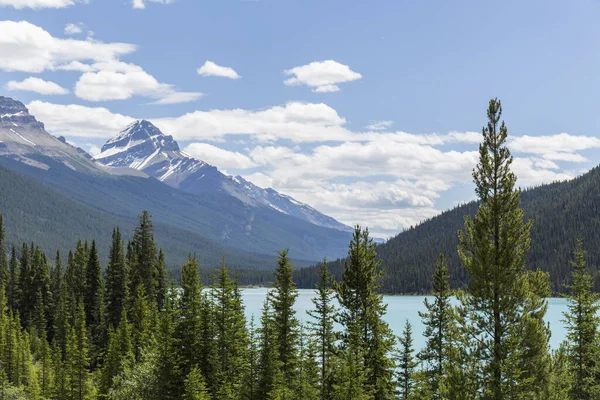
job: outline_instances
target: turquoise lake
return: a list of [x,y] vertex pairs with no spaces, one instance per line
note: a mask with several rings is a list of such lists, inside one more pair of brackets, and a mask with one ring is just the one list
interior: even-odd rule
[[[416,349],[421,349],[426,341],[422,335],[423,327],[418,311],[426,311],[423,302],[426,296],[383,296],[388,307],[385,319],[393,330],[396,335],[400,335],[407,319],[411,322],[413,329],[414,344]],[[563,321],[563,314],[567,309],[567,300],[560,298],[550,298],[546,319],[550,326],[552,333],[550,345],[555,350],[565,338],[566,332]],[[242,290],[244,302],[248,319],[253,315],[258,324],[261,312],[265,297],[269,289],[263,288],[248,288]],[[295,308],[299,319],[305,322],[311,318],[305,313],[313,308],[312,298],[315,292],[309,289],[300,289]]]

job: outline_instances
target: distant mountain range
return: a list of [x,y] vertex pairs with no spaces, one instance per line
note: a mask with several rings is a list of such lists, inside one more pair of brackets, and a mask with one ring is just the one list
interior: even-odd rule
[[[136,214],[145,209],[152,212],[157,229],[157,241],[164,247],[168,261],[181,264],[190,252],[197,252],[201,260],[212,263],[224,254],[230,256],[236,267],[255,268],[271,268],[276,251],[289,248],[291,255],[301,266],[326,257],[339,257],[346,253],[350,234],[350,228],[308,206],[271,189],[262,189],[239,177],[227,177],[215,167],[184,154],[171,136],[166,136],[148,121],[137,121],[105,144],[96,160],[83,150],[49,134],[22,103],[6,97],[0,97],[0,167],[0,187],[14,187],[11,191],[0,191],[0,212],[4,213],[8,241],[15,244],[26,238],[39,238],[47,251],[73,247],[76,238],[98,239],[105,252],[112,225],[119,224],[127,232],[136,224]],[[53,225],[49,221],[69,221],[69,226]],[[75,211],[83,218],[77,219],[68,216]],[[52,208],[44,202],[53,200]]]

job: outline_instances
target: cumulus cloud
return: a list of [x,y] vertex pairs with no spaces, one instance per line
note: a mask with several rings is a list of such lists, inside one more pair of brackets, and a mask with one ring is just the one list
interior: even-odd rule
[[232,68],[230,67],[221,66],[211,61],[206,61],[197,71],[198,74],[202,76],[210,76],[223,77],[231,79],[238,79],[242,77]]
[[112,112],[107,109],[100,107],[88,107],[77,105],[61,105],[39,101],[33,101],[27,105],[30,112],[33,115],[40,121],[44,122],[48,131],[58,136],[98,138],[108,138],[115,135],[136,119]]
[[0,0],[0,7],[5,6],[11,6],[17,9],[32,8],[32,9],[53,8],[64,8],[72,6],[78,3],[87,3],[87,0]]
[[48,81],[39,78],[33,77],[29,77],[22,81],[10,81],[5,85],[6,89],[12,91],[29,91],[34,92],[45,95],[63,95],[69,93],[69,91],[54,82]]
[[113,60],[120,56],[132,53],[136,49],[135,45],[124,43],[105,43],[89,40],[62,39],[54,37],[43,29],[26,21],[0,21],[0,69],[9,72],[15,71],[33,73],[40,73],[46,70],[60,69],[64,65],[68,65],[73,62],[93,61],[97,62]]
[[[185,151],[195,157],[242,176],[260,186],[270,187],[305,202],[347,224],[359,223],[368,226],[374,234],[386,237],[439,213],[437,203],[445,191],[458,187],[470,187],[472,170],[478,161],[478,144],[481,140],[480,132],[458,132],[419,134],[380,131],[356,132],[346,128],[347,121],[331,107],[321,103],[300,103],[296,102],[255,111],[242,109],[197,111],[177,117],[149,119],[165,133],[173,135],[176,140],[196,141],[185,146]],[[516,155],[513,166],[518,178],[518,185],[523,187],[572,178],[576,174],[561,164],[580,161],[578,152],[596,146],[596,138],[579,135],[575,141],[560,134],[544,136],[537,140],[530,136],[512,137],[510,145]],[[130,117],[112,113],[107,108],[58,105],[37,101],[29,104],[30,110],[54,133],[72,137],[110,138],[134,120]],[[227,144],[237,141],[228,135],[243,135],[245,149],[232,151]],[[551,143],[555,140],[563,144],[557,147]],[[208,144],[207,139],[219,142]]]
[[76,24],[70,23],[69,23],[65,26],[64,30],[64,34],[67,35],[75,35],[83,33],[84,24],[80,22]]
[[217,166],[221,168],[244,169],[255,167],[256,165],[249,157],[241,153],[225,150],[207,143],[192,143],[185,148],[184,151],[185,152],[193,157]]
[[322,93],[329,92],[336,92],[340,90],[338,84],[357,80],[362,78],[361,74],[351,70],[349,66],[337,62],[332,60],[321,61],[313,62],[309,64],[292,68],[284,71],[284,74],[291,77],[284,81],[284,85],[305,85],[313,88],[313,91]]
[[[203,93],[193,92],[177,92],[172,85],[160,82],[137,65],[116,61],[109,61],[96,63],[88,66],[91,70],[84,72],[75,85],[75,94],[80,98],[91,101],[125,100],[137,95],[151,97],[159,99],[153,104],[172,104],[193,101],[201,97]],[[72,68],[78,68],[82,65],[73,64]]]

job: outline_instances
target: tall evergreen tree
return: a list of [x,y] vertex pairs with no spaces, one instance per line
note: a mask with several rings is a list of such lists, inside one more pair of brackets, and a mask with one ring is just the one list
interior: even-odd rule
[[448,268],[444,255],[440,254],[433,276],[433,298],[431,302],[426,298],[424,302],[427,312],[418,312],[425,327],[424,335],[426,339],[426,346],[418,355],[419,360],[425,364],[427,382],[431,395],[432,400],[440,400],[440,381],[444,376],[444,370],[449,361],[449,354],[454,336],[452,332],[456,329],[454,312],[451,303],[451,297],[452,293],[450,288]]
[[179,304],[181,317],[178,322],[177,333],[181,348],[181,355],[182,371],[186,376],[191,372],[194,366],[200,364],[201,344],[200,342],[202,310],[202,288],[199,273],[199,266],[197,260],[189,254],[188,261],[182,266],[181,279],[181,286],[182,290]]
[[136,261],[136,267],[138,271],[140,281],[144,286],[145,292],[150,302],[156,302],[157,288],[157,251],[154,239],[154,228],[151,219],[151,215],[146,210],[139,217],[139,225],[135,228],[133,236],[132,246],[135,251]]
[[319,281],[316,286],[316,295],[312,300],[315,309],[307,311],[314,321],[309,322],[318,347],[318,354],[320,373],[319,379],[320,397],[321,400],[328,400],[332,398],[333,392],[333,380],[332,375],[335,341],[336,341],[334,329],[335,317],[336,310],[333,304],[335,293],[332,287],[333,279],[329,273],[327,262],[324,260],[320,266]]
[[92,391],[90,376],[89,372],[90,364],[90,360],[88,354],[88,340],[85,323],[85,310],[82,302],[79,302],[74,325],[70,330],[67,340],[67,348],[65,360],[68,370],[68,376],[70,399],[75,400],[84,400],[90,398]]
[[406,322],[405,327],[399,340],[399,346],[397,359],[398,375],[397,383],[398,389],[399,399],[404,400],[410,400],[413,392],[414,379],[414,375],[417,364],[414,355],[414,350],[412,334],[412,327],[409,321],[407,319]]
[[91,334],[91,341],[96,348],[94,351],[93,357],[97,355],[105,343],[105,336],[104,293],[104,282],[102,278],[100,264],[95,239],[91,245],[86,270],[86,283],[84,297],[83,296],[86,319],[86,324]]
[[130,295],[129,290],[129,280],[130,276],[126,260],[120,231],[118,227],[114,227],[112,234],[112,240],[109,252],[109,260],[106,269],[106,302],[107,324],[113,328],[117,326],[121,319],[121,313],[125,310]]
[[9,269],[7,256],[5,244],[5,234],[2,215],[0,212],[0,286],[2,286],[6,289],[8,284],[9,276]]
[[487,127],[483,127],[483,142],[479,148],[479,162],[473,174],[477,194],[481,202],[474,219],[465,217],[465,232],[459,232],[460,240],[459,255],[470,277],[467,293],[461,300],[468,323],[468,329],[472,342],[478,344],[472,353],[472,357],[480,357],[483,366],[485,399],[498,400],[511,398],[516,394],[510,390],[515,385],[507,376],[517,373],[514,369],[519,363],[513,362],[518,355],[519,343],[515,338],[518,332],[527,295],[523,286],[523,272],[526,253],[530,245],[529,235],[531,222],[523,222],[523,211],[519,208],[520,190],[515,189],[516,177],[511,171],[512,158],[506,145],[507,129],[504,122],[500,123],[502,109],[500,101],[494,99],[489,102]]
[[159,322],[156,345],[157,349],[157,380],[158,384],[157,393],[157,398],[166,400],[175,399],[179,399],[183,392],[184,378],[181,373],[180,361],[178,348],[179,344],[175,334],[177,315],[175,300],[176,294],[173,292],[168,295],[166,299],[164,311],[161,312]]
[[274,273],[275,277],[274,288],[269,292],[270,302],[272,309],[272,321],[278,360],[284,381],[291,386],[297,383],[297,370],[299,359],[299,322],[295,314],[294,306],[298,293],[295,283],[293,282],[292,273],[293,268],[288,257],[288,251],[285,250],[279,253],[279,257],[277,261],[277,266]]
[[[380,264],[375,251],[376,245],[369,236],[368,229],[363,230],[357,225],[349,246],[348,259],[345,263],[340,284],[336,286],[337,298],[342,308],[338,319],[347,333],[343,339],[343,345],[360,349],[364,357],[362,361],[366,377],[367,392],[372,393],[375,400],[382,400],[390,398],[393,388],[393,362],[390,356],[393,349],[394,337],[388,325],[383,319],[387,308],[383,301],[383,296],[377,292],[380,286],[379,281],[383,273],[379,268]],[[348,332],[359,332],[358,336],[354,337]],[[350,343],[350,340],[358,340],[358,343]]]
[[132,345],[131,336],[131,327],[127,319],[127,314],[125,309],[121,315],[121,320],[116,331],[110,330],[107,352],[101,373],[100,384],[100,393],[103,395],[108,395],[114,379],[121,374],[128,368],[132,368],[135,361]]
[[240,397],[242,390],[241,386],[247,354],[248,339],[245,316],[240,292],[235,281],[229,277],[227,267],[223,258],[220,269],[215,292],[215,318],[217,336],[218,376],[220,391],[236,398]]
[[572,283],[568,286],[570,290],[568,312],[564,313],[567,329],[567,357],[573,380],[570,395],[572,400],[586,400],[600,398],[600,355],[599,330],[600,320],[598,314],[600,307],[598,294],[592,291],[593,280],[586,267],[585,254],[582,241],[578,239],[574,255],[574,259],[571,263],[572,267]]
[[12,245],[11,251],[11,255],[9,265],[9,273],[7,290],[8,308],[16,312],[18,308],[18,304],[20,297],[20,284],[19,286],[20,278],[20,267],[19,262],[17,257],[16,248]]

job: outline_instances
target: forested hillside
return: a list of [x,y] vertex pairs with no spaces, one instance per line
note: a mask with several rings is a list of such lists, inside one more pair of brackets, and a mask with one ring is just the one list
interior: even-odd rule
[[[47,252],[59,250],[66,254],[73,244],[73,240],[96,240],[99,245],[99,257],[104,262],[108,261],[108,245],[111,239],[110,232],[114,226],[121,225],[123,237],[130,237],[137,222],[137,218],[123,215],[104,213],[80,203],[47,187],[34,180],[10,170],[0,165],[0,206],[7,229],[6,243],[18,245],[24,241],[35,243]],[[199,262],[203,265],[214,267],[218,266],[222,255],[226,254],[232,268],[263,269],[273,264],[273,256],[259,255],[225,246],[189,230],[161,223],[155,223],[156,235],[169,259],[169,267],[182,264],[190,251],[197,251]]]
[[[533,220],[531,232],[531,250],[527,253],[526,264],[529,269],[539,268],[550,273],[553,292],[564,292],[564,284],[568,282],[569,270],[569,261],[577,238],[583,239],[584,243],[588,243],[588,256],[594,271],[600,266],[600,246],[594,245],[600,242],[600,168],[596,167],[587,173],[570,181],[553,183],[525,190],[521,196],[525,217]],[[463,228],[465,215],[473,216],[477,209],[479,203],[473,202],[452,209],[405,231],[381,245],[377,246],[377,253],[387,270],[383,286],[384,291],[390,293],[425,293],[432,289],[430,277],[440,252],[445,253],[450,269],[450,277],[453,287],[464,287],[467,281],[467,275],[458,258],[457,247],[459,242],[458,231]],[[300,287],[312,287],[318,278],[318,267],[314,267],[297,271],[295,276]],[[339,278],[343,265],[343,259],[330,262],[331,271]],[[596,279],[596,289],[600,289],[600,280]]]

